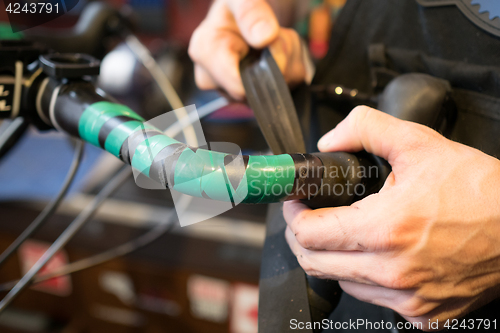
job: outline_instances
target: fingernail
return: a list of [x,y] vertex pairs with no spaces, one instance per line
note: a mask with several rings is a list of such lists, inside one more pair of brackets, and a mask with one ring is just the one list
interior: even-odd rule
[[251,32],[252,36],[255,41],[259,40],[263,40],[267,39],[272,31],[273,27],[271,23],[266,20],[261,20],[259,21],[253,25]]
[[320,150],[325,150],[332,146],[336,131],[334,130],[332,130],[326,134],[318,141],[318,145],[317,145]]

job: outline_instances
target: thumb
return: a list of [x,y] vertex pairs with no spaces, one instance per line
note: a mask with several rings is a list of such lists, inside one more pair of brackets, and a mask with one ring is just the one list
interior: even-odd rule
[[365,106],[361,106],[356,108],[341,122],[331,131],[321,138],[318,144],[319,150],[324,152],[341,151],[353,152],[365,150],[385,159],[392,165],[395,159],[414,135],[410,135],[416,130],[411,126],[420,126],[415,124],[401,120],[380,111]]
[[241,33],[246,41],[254,48],[262,48],[267,46],[273,42],[278,37],[279,29],[279,24],[272,8],[266,0],[226,0],[229,8],[233,14]]

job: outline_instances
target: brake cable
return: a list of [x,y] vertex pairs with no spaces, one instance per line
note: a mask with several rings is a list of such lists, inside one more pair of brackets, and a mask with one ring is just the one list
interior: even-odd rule
[[0,254],[0,267],[19,247],[19,246],[41,227],[53,214],[57,209],[65,197],[69,189],[75,178],[77,172],[80,166],[83,153],[84,143],[80,140],[75,141],[74,155],[73,160],[68,171],[65,179],[57,195],[52,200],[35,219],[15,240],[9,247]]

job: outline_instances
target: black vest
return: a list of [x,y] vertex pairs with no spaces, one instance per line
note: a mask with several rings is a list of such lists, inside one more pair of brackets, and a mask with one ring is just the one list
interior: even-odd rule
[[[487,12],[480,14],[481,9],[480,5],[468,6],[461,9],[454,5],[428,7],[418,4],[416,0],[349,0],[335,27],[331,42],[330,52],[319,66],[313,84],[338,84],[370,94],[380,91],[394,75],[408,73],[426,73],[449,81],[455,91],[454,96],[458,109],[458,116],[451,135],[451,139],[479,149],[488,154],[500,157],[500,38],[484,30],[472,22],[463,12],[473,16],[484,17],[494,17]],[[317,108],[313,108],[314,117],[319,129],[315,138],[330,129],[349,112],[352,105],[338,105],[320,102]],[[454,3],[469,3],[473,0],[418,0],[426,4]],[[496,18],[493,22],[496,23],[500,18]],[[467,13],[474,10],[478,13]]]

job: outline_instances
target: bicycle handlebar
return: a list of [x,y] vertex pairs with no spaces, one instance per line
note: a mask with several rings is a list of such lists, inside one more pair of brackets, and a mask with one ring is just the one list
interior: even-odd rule
[[386,163],[372,155],[365,153],[354,154],[342,153],[287,154],[272,156],[247,156],[227,154],[191,147],[165,135],[126,106],[115,103],[101,92],[90,82],[81,80],[63,82],[52,78],[46,78],[47,82],[39,92],[38,114],[47,124],[71,135],[106,150],[148,177],[167,187],[188,195],[222,201],[259,204],[291,200],[307,200],[310,206],[321,207],[347,205],[380,189],[389,171]]

